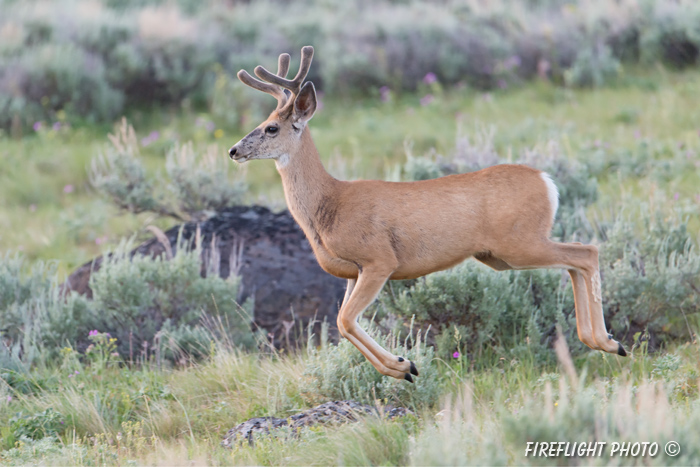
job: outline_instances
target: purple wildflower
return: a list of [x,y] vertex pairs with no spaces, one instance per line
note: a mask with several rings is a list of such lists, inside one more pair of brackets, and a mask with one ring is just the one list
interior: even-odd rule
[[456,359],[460,357],[460,355],[459,351],[455,351],[452,356]]
[[141,139],[141,145],[145,147],[153,143],[159,139],[160,135],[158,131],[152,131],[149,135]]
[[213,132],[216,128],[216,127],[215,123],[211,121],[207,121],[204,125],[206,130],[210,132]]
[[81,373],[77,370],[76,369],[74,373],[76,374],[76,375]]
[[100,333],[99,332],[98,330],[91,330],[89,333],[89,337],[96,336]]
[[426,106],[430,104],[434,101],[434,97],[432,94],[428,94],[426,95],[420,99],[420,102],[421,106]]
[[389,87],[387,86],[383,86],[379,88],[380,96],[380,100],[383,102],[387,102],[390,100],[391,96],[391,91]]
[[70,184],[68,184],[64,186],[63,191],[64,193],[69,194],[67,193],[72,193],[74,190],[74,186]]
[[677,201],[678,201],[679,197],[679,193],[677,191],[674,195],[674,200]]
[[56,122],[52,125],[52,129],[56,131],[59,131],[61,128],[61,124],[60,122]]
[[431,72],[429,72],[424,76],[423,81],[426,85],[429,85],[434,83],[437,82],[437,77],[435,73]]
[[504,60],[503,64],[504,68],[508,70],[519,67],[521,64],[521,59],[518,55],[514,55]]
[[8,403],[12,401],[12,396],[8,395],[7,397],[7,401]]
[[37,132],[41,130],[43,125],[42,122],[38,121],[33,124],[33,130]]

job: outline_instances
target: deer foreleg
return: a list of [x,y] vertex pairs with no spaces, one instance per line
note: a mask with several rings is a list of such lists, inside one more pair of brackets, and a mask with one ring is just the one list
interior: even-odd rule
[[340,333],[350,341],[370,362],[380,373],[399,379],[405,379],[411,382],[413,381],[411,374],[417,375],[418,371],[413,363],[401,357],[394,356],[379,345],[360,327],[357,321],[362,312],[375,300],[391,273],[378,273],[365,268],[354,285],[353,280],[349,280],[345,299],[338,315],[338,326]]

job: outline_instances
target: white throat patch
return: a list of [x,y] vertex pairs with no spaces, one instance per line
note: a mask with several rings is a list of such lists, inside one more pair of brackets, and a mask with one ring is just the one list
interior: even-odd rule
[[290,155],[288,153],[284,153],[277,158],[276,157],[275,162],[277,169],[282,169],[286,167],[289,163],[290,159]]

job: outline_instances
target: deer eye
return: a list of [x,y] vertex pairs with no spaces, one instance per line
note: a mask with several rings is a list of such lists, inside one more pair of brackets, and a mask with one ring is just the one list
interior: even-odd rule
[[279,129],[277,126],[270,125],[272,126],[268,126],[265,130],[265,133],[272,136],[277,134]]

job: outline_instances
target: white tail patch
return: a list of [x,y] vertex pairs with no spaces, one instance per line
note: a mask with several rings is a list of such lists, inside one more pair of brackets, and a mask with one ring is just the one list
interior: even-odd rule
[[550,175],[542,171],[540,174],[547,188],[547,193],[550,203],[552,211],[552,219],[554,220],[558,209],[559,203],[559,193],[557,188]]

